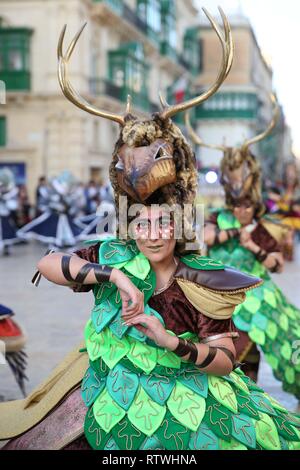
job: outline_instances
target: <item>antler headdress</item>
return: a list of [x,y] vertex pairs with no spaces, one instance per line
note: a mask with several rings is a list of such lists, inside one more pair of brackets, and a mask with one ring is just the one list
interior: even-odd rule
[[275,127],[280,115],[278,104],[274,95],[271,93],[270,98],[273,105],[273,116],[271,121],[266,130],[258,135],[245,141],[241,146],[236,148],[223,145],[213,145],[205,144],[192,128],[188,114],[186,112],[185,119],[187,129],[191,138],[195,144],[209,148],[222,151],[224,155],[220,165],[221,173],[221,182],[224,187],[226,198],[226,204],[230,209],[240,200],[247,199],[257,207],[257,215],[264,211],[261,192],[261,172],[260,167],[254,155],[250,152],[249,148],[251,145],[260,141],[267,137]]

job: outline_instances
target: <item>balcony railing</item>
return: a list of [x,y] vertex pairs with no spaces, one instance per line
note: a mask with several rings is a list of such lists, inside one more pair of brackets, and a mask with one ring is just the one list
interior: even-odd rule
[[197,119],[226,119],[235,118],[256,119],[258,110],[258,102],[256,93],[234,92],[228,92],[226,93],[218,93],[198,107],[197,106],[196,113]]
[[157,104],[150,102],[149,97],[144,93],[138,93],[132,90],[125,86],[120,87],[116,85],[110,81],[106,79],[100,78],[90,79],[90,90],[91,94],[96,96],[107,95],[116,99],[126,104],[128,93],[132,98],[133,105],[151,113],[156,112],[160,109]]
[[30,72],[26,71],[7,71],[3,70],[5,71],[0,71],[0,80],[4,82],[7,91],[30,91],[31,87],[31,76]]

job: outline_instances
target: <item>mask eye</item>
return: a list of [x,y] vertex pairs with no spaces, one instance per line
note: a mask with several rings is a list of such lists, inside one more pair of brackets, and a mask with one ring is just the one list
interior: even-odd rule
[[124,165],[122,161],[118,155],[118,161],[115,166],[116,169],[120,170],[124,170]]

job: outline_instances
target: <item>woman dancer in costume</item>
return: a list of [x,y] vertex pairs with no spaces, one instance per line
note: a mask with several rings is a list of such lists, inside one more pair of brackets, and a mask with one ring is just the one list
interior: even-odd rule
[[14,314],[12,310],[4,305],[0,304],[0,342],[4,348],[0,347],[0,354],[8,364],[23,395],[25,396],[25,386],[24,381],[28,380],[25,373],[27,362],[27,356],[24,350],[24,348],[26,341],[26,336],[21,326],[12,318]]
[[[63,34],[59,48],[61,85],[65,95],[81,108],[120,123],[121,129],[110,168],[110,176],[116,197],[127,195],[130,208],[137,202],[141,203],[131,225],[131,238],[109,240],[72,256],[56,253],[44,257],[38,265],[40,272],[52,282],[82,290],[93,288],[95,305],[85,329],[85,350],[70,355],[51,377],[24,402],[0,406],[2,421],[7,421],[4,429],[0,422],[0,439],[12,434],[18,437],[6,445],[6,449],[39,447],[47,442],[48,448],[138,449],[292,449],[299,447],[300,419],[290,413],[265,393],[235,367],[234,330],[230,319],[234,308],[244,300],[244,292],[260,284],[260,280],[225,267],[221,263],[194,253],[186,254],[186,241],[193,242],[191,237],[176,239],[177,217],[171,217],[168,207],[177,206],[172,213],[178,216],[178,208],[194,202],[197,177],[193,152],[180,131],[170,118],[179,112],[201,103],[215,92],[230,70],[232,55],[232,38],[227,20],[222,12],[226,38],[210,18],[223,46],[222,68],[216,83],[204,94],[186,103],[170,107],[165,105],[163,110],[147,121],[140,121],[127,111],[125,118],[100,111],[83,102],[70,85],[67,72],[67,63],[78,37],[72,43],[66,55],[62,54]],[[88,368],[81,385],[82,397],[87,408],[83,406],[78,389],[83,369],[88,363]],[[11,423],[6,417],[18,408],[19,423]],[[153,204],[167,203],[167,208],[149,207]]]
[[[300,338],[300,310],[289,302],[271,278],[268,272],[281,272],[283,268],[283,257],[280,251],[280,246],[287,229],[280,224],[275,223],[263,215],[265,209],[263,203],[261,193],[261,173],[258,163],[249,150],[250,145],[266,137],[275,126],[278,116],[278,108],[274,97],[272,97],[275,108],[273,119],[267,130],[258,136],[245,142],[241,148],[208,146],[224,151],[224,156],[221,163],[221,179],[225,192],[226,207],[214,213],[205,228],[205,240],[208,246],[209,254],[225,264],[261,278],[264,282],[259,288],[247,293],[246,301],[235,310],[233,317],[234,324],[240,331],[240,337],[236,347],[239,361],[245,362],[243,369],[252,379],[257,380],[260,355],[256,345],[260,346],[276,378],[281,381],[284,390],[300,398],[300,364],[294,361],[293,350]],[[186,115],[186,121],[190,135],[196,144],[206,146],[193,130]]]
[[15,219],[18,203],[18,189],[15,182],[13,173],[7,168],[0,169],[0,254],[9,255],[9,246],[19,242],[16,232],[17,228]]
[[[21,228],[18,232],[19,238],[30,239],[35,239],[44,243],[52,247],[73,247],[79,239],[79,236],[82,231],[82,226],[79,226],[74,219],[80,208],[78,204],[80,200],[76,185],[76,181],[69,171],[65,171],[51,181],[51,186],[48,191],[48,200],[44,200],[43,203],[47,208],[42,214]],[[44,190],[44,199],[47,193]]]

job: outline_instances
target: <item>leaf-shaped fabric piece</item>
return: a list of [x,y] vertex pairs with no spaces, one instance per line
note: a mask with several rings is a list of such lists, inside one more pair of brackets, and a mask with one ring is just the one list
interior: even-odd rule
[[252,295],[246,294],[246,299],[243,304],[243,307],[251,313],[254,314],[259,310],[261,303],[259,300]]
[[121,308],[118,313],[111,323],[110,323],[109,327],[111,331],[118,339],[122,339],[129,327],[124,324],[122,316],[122,313]]
[[266,334],[271,340],[275,340],[278,334],[278,328],[275,322],[268,320],[266,330]]
[[240,375],[234,371],[232,372],[231,372],[229,376],[222,377],[224,378],[222,379],[228,380],[237,388],[240,390],[244,391],[247,394],[251,393],[248,387]]
[[259,328],[261,330],[265,330],[267,327],[268,322],[267,318],[263,315],[261,313],[257,312],[253,317],[252,322],[252,324]]
[[200,426],[196,432],[192,433],[190,438],[189,447],[192,450],[219,450],[219,439],[207,425],[203,421]]
[[277,430],[275,425],[272,419],[268,415],[264,413],[260,413],[260,419],[255,421],[256,437],[257,441],[264,449],[269,450],[280,450],[281,448],[280,442]]
[[144,294],[144,303],[146,306],[153,293],[155,289],[156,283],[156,275],[153,269],[151,269],[145,279],[139,281],[138,287],[140,291]]
[[167,450],[183,450],[187,449],[190,437],[190,430],[186,427],[179,423],[171,413],[168,410],[161,425],[156,432],[156,435],[163,446]]
[[236,396],[238,404],[238,408],[241,413],[255,419],[259,419],[259,414],[256,408],[255,404],[252,400],[250,395],[240,390],[236,390]]
[[114,306],[109,300],[110,299],[106,299],[105,301],[98,305],[95,305],[93,309],[92,308],[91,316],[94,327],[97,333],[100,333],[112,320],[117,314],[119,309]]
[[107,352],[102,355],[103,360],[108,366],[111,369],[128,353],[130,349],[130,345],[128,341],[125,337],[121,340],[117,339],[118,338],[112,335],[111,334],[110,348]]
[[288,362],[291,358],[292,354],[292,348],[288,341],[284,341],[282,346],[281,347],[281,353],[285,360],[286,359]]
[[268,413],[268,414],[273,416],[277,416],[276,412],[273,408],[270,402],[265,394],[258,392],[254,392],[250,395],[252,400],[255,404],[257,409],[258,410],[263,413]]
[[208,378],[207,374],[201,372],[196,368],[192,369],[186,369],[182,371],[178,377],[178,381],[195,392],[199,395],[205,398],[207,397],[208,389]]
[[99,264],[112,265],[119,263],[129,262],[131,259],[139,253],[139,251],[134,240],[125,241],[117,239],[113,239],[105,242],[100,245],[99,252]]
[[120,450],[115,441],[113,437],[114,436],[110,436],[104,448],[104,451],[116,451]]
[[232,432],[232,418],[231,420],[232,413],[228,409],[223,406],[212,396],[208,395],[206,402],[206,411],[203,420],[214,433],[215,434],[222,439],[229,441],[231,440]]
[[158,349],[157,363],[168,368],[174,368],[178,369],[180,368],[181,362],[180,357],[173,353],[173,352],[166,350],[160,349],[159,351]]
[[229,442],[221,439],[220,440],[219,442],[220,450],[225,451],[243,451],[248,450],[247,447],[236,440],[235,439],[231,439]]
[[103,358],[99,358],[94,361],[89,360],[90,364],[90,367],[96,372],[98,377],[102,378],[107,376],[109,371],[109,369],[105,363],[102,359]]
[[237,218],[233,215],[233,213],[228,210],[221,210],[217,217],[217,220],[218,226],[221,230],[225,230],[235,228],[241,228],[241,225]]
[[149,375],[143,374],[140,378],[140,383],[141,385],[149,396],[160,405],[164,405],[171,393],[175,385],[175,378],[163,376],[156,373],[153,373]]
[[100,284],[96,284],[93,289],[93,291],[95,299],[95,303],[98,304],[102,303],[105,300],[112,295],[112,293],[116,291],[117,289],[116,285],[111,282],[104,282]]
[[246,321],[240,314],[235,315],[235,312],[233,317],[234,321],[234,325],[240,330],[245,332],[249,332],[251,328],[251,323]]
[[154,368],[156,364],[157,358],[157,349],[154,348],[143,343],[137,341],[131,338],[128,339],[130,345],[130,349],[127,355],[128,359],[134,364],[147,373],[150,373]]
[[156,435],[152,435],[154,436],[147,437],[146,439],[140,448],[140,450],[164,450],[164,448],[162,444],[160,442]]
[[272,367],[273,371],[276,371],[278,367],[279,363],[279,359],[275,356],[271,354],[265,354],[265,358],[268,364]]
[[282,313],[279,318],[279,324],[282,329],[286,332],[288,332],[289,328],[289,320],[285,313]]
[[124,267],[126,271],[130,273],[137,278],[143,280],[147,277],[149,273],[151,268],[150,264],[148,260],[144,254],[140,252],[140,253],[133,258],[129,261],[128,261]]
[[86,372],[83,378],[81,385],[81,395],[84,402],[87,407],[91,405],[100,394],[104,388],[106,383],[106,379],[102,378],[98,378],[97,373],[90,366]]
[[208,381],[208,386],[211,393],[216,399],[220,403],[234,413],[237,413],[238,409],[237,401],[235,395],[235,393],[231,385],[222,378],[214,376],[209,376]]
[[179,422],[193,431],[196,431],[200,425],[204,415],[205,411],[205,399],[177,381],[175,386],[173,390],[167,403],[168,407],[172,414]]
[[106,433],[99,425],[96,420],[93,411],[92,406],[88,411],[85,417],[84,428],[85,437],[92,448],[96,450],[103,450],[109,438],[109,434]]
[[202,270],[223,270],[224,268],[224,264],[219,261],[206,257],[196,254],[187,254],[189,255],[181,256],[180,261],[192,268]]
[[122,420],[117,423],[112,430],[112,434],[117,445],[119,449],[126,450],[138,450],[146,438],[146,435],[144,434],[131,423],[126,415]]
[[107,328],[99,334],[97,334],[91,320],[89,320],[86,325],[85,330],[85,341],[89,357],[93,362],[109,350],[110,346],[111,336],[109,329]]
[[107,390],[104,390],[96,400],[93,406],[93,412],[96,420],[99,425],[106,433],[110,432],[113,427],[124,417],[126,413],[117,403],[113,401]]
[[107,389],[113,400],[120,406],[124,409],[128,410],[133,401],[139,386],[139,381],[138,376],[121,365],[117,364],[114,368],[110,370],[107,379]]
[[250,339],[257,344],[262,345],[266,344],[265,343],[265,335],[264,331],[263,331],[258,328],[254,326],[250,331],[249,334]]
[[158,429],[162,422],[166,412],[166,407],[160,405],[152,400],[142,387],[140,387],[135,397],[134,401],[128,411],[128,417],[132,424],[147,436],[151,436]]
[[273,291],[265,288],[264,291],[264,298],[265,302],[267,302],[272,308],[276,308],[277,304],[276,296],[275,295]]
[[289,423],[285,416],[278,416],[273,418],[273,420],[276,426],[278,432],[280,436],[282,436],[285,440],[290,441],[300,441],[300,434],[299,430]]
[[232,431],[232,436],[238,441],[243,444],[248,448],[255,449],[256,447],[256,434],[254,425],[253,421],[250,417],[245,414],[240,414],[240,413],[232,416],[232,424],[233,422]]

